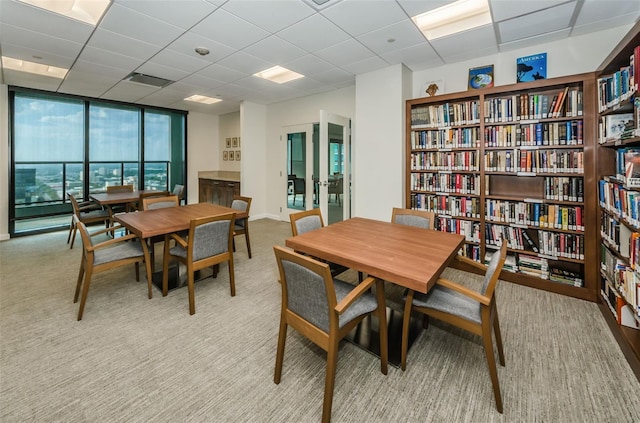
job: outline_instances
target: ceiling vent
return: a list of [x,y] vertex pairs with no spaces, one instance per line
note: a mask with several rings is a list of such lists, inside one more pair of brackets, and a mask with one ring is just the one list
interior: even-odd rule
[[143,74],[139,73],[133,72],[123,79],[129,81],[156,87],[164,87],[174,82],[170,80],[153,76]]

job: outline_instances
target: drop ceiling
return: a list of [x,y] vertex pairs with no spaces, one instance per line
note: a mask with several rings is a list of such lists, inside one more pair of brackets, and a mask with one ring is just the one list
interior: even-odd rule
[[[12,0],[0,0],[0,53],[5,56],[71,69],[63,80],[3,69],[0,80],[3,84],[160,107],[220,114],[238,110],[241,100],[269,104],[354,85],[357,74],[402,63],[415,72],[442,65],[634,23],[640,17],[640,0],[489,0],[494,24],[428,42],[409,17],[452,2],[448,0],[330,0],[319,6],[311,0],[114,0],[97,27],[67,18]],[[281,65],[306,76],[290,83],[279,84],[256,78],[253,74],[275,65]],[[164,87],[145,85],[123,79],[134,72],[175,81]],[[182,99],[195,94],[219,98],[224,100],[211,106],[187,102]],[[194,51],[203,46],[211,53],[203,57]]]

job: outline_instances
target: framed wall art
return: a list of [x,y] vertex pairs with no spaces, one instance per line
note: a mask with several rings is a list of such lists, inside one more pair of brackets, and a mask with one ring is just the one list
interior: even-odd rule
[[236,161],[240,161],[241,153],[241,151],[240,150],[236,150],[235,153],[235,159]]
[[231,138],[226,138],[226,148],[231,148]]
[[232,146],[233,148],[237,148],[238,146],[238,139],[237,137],[233,137],[232,140]]
[[224,150],[226,151],[223,151],[223,159],[224,161],[228,161],[228,151]]
[[469,69],[468,84],[468,89],[476,89],[489,88],[494,86],[494,65],[488,65]]
[[230,151],[229,152],[229,161],[234,161],[234,151],[232,150]]

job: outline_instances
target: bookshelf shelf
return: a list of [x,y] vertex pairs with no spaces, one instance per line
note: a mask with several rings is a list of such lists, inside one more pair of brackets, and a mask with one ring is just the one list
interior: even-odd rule
[[[407,124],[406,129],[406,207],[435,211],[437,230],[462,233],[468,241],[460,253],[478,261],[484,261],[488,253],[494,250],[498,239],[505,239],[509,244],[509,259],[513,263],[503,271],[501,278],[516,283],[596,302],[599,288],[597,205],[594,149],[597,144],[595,74],[588,73],[577,75],[411,100],[406,101]],[[473,211],[478,217],[441,216],[437,203],[428,200],[446,195],[476,200]],[[468,191],[452,193],[455,185]],[[438,163],[426,170],[425,163]],[[449,163],[464,167],[450,168]]]
[[640,221],[638,205],[640,201],[640,178],[635,162],[640,141],[640,105],[637,98],[638,83],[640,79],[640,22],[634,27],[605,60],[596,73],[596,84],[598,119],[598,180],[599,230],[597,235],[600,243],[599,299],[601,304],[600,309],[636,376],[640,381],[640,269],[638,254],[640,250]]

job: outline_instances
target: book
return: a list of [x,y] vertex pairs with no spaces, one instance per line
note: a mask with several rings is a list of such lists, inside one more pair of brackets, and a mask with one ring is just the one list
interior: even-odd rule
[[635,188],[640,187],[640,149],[636,148],[627,148],[624,153],[625,175],[625,182],[627,187]]
[[634,123],[634,117],[633,113],[624,113],[620,114],[612,114],[604,117],[604,125],[603,129],[604,133],[604,142],[617,141],[622,139],[625,129],[629,126],[633,127]]

